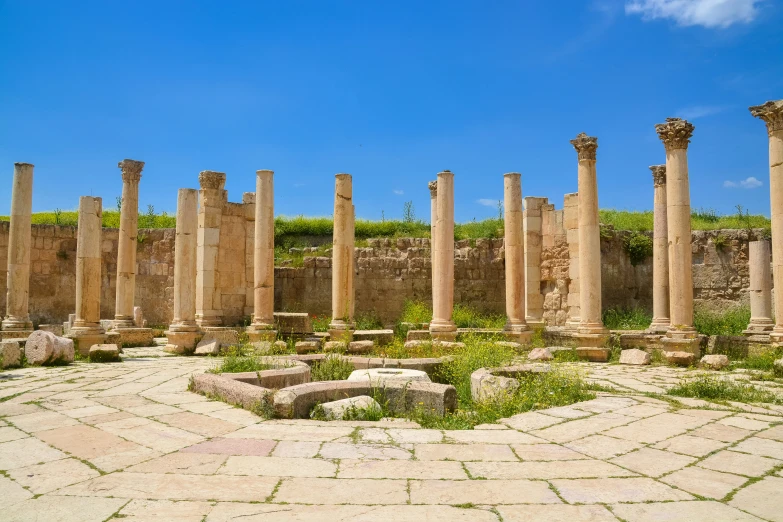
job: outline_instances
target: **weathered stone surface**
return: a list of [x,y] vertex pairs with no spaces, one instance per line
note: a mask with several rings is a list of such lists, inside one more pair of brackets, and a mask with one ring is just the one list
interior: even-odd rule
[[674,364],[680,366],[688,366],[694,363],[696,359],[696,355],[692,353],[688,352],[678,351],[664,351],[663,355],[668,364]]
[[431,341],[431,338],[429,330],[417,330],[413,329],[407,331],[406,336],[406,341]]
[[62,324],[40,324],[37,328],[41,330],[50,332],[58,336],[64,336],[64,328]]
[[359,354],[371,352],[374,346],[373,341],[369,340],[364,340],[360,341],[354,340],[348,344],[348,353],[357,353]]
[[649,353],[643,350],[635,349],[622,350],[619,360],[620,364],[633,365],[649,365],[651,362],[651,357]]
[[347,413],[354,412],[361,410],[381,412],[381,407],[372,397],[362,395],[325,403],[320,405],[326,418],[330,420],[341,420]]
[[347,381],[369,382],[374,386],[378,387],[389,381],[409,382],[413,381],[432,382],[427,373],[423,371],[410,369],[384,368],[373,368],[369,369],[356,370],[349,375]]
[[74,358],[74,340],[57,336],[49,332],[38,330],[29,336],[25,345],[25,356],[29,364],[34,365],[39,365],[59,361],[73,362]]
[[257,354],[266,354],[273,350],[279,350],[281,353],[287,349],[287,343],[284,341],[256,341],[249,344],[254,348],[254,349]]
[[284,336],[297,335],[304,335],[313,333],[312,323],[308,313],[278,312],[273,313],[276,330]]
[[554,359],[552,353],[546,348],[535,348],[528,353],[528,360],[535,361],[539,360],[544,361],[550,361]]
[[252,411],[262,407],[271,401],[273,390],[268,389],[238,381],[215,374],[196,374],[192,376],[191,391],[212,397],[216,397],[229,404],[233,404]]
[[779,377],[783,377],[783,358],[774,361],[773,366],[773,371],[775,375]]
[[18,340],[0,340],[0,369],[12,367],[20,365],[21,361],[21,353]]
[[[345,353],[347,350],[347,343],[343,341],[326,341],[323,346],[323,351],[326,352]],[[298,353],[304,353],[300,352],[297,348]]]
[[548,364],[540,363],[493,368],[481,368],[471,373],[471,393],[474,400],[478,401],[511,396],[520,388],[519,378],[523,376],[547,372],[551,369]]
[[202,339],[196,347],[195,351],[195,355],[209,355],[216,356],[220,354],[221,343],[217,339],[213,339],[209,340]]
[[296,342],[295,346],[296,352],[301,354],[308,353],[317,352],[321,350],[321,341],[308,340],[306,341],[300,341]]
[[384,345],[391,344],[394,339],[394,330],[390,329],[384,329],[380,330],[358,330],[354,331],[353,336],[354,341],[371,341],[378,345]]
[[93,345],[89,351],[89,357],[91,362],[115,362],[120,360],[120,350],[116,344],[100,344],[98,345]]
[[703,356],[700,361],[702,367],[703,367],[715,370],[720,370],[728,366],[729,360],[727,356],[722,354],[712,354]]

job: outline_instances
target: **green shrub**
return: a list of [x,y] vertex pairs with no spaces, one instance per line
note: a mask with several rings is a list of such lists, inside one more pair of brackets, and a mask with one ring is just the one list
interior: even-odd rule
[[458,328],[477,328],[496,329],[503,328],[506,322],[506,315],[496,314],[486,314],[479,312],[469,306],[456,303],[453,308],[452,320]]
[[709,400],[732,401],[747,403],[752,402],[761,402],[781,404],[783,400],[771,392],[749,384],[729,380],[724,378],[708,375],[704,375],[693,379],[681,381],[678,385],[668,391],[669,395]]
[[383,329],[384,327],[383,323],[377,315],[373,313],[363,313],[356,316],[354,320],[356,330],[376,330]]
[[699,333],[706,335],[741,335],[742,331],[746,329],[750,319],[750,309],[746,306],[738,306],[722,311],[715,311],[699,307],[694,308],[694,326]]
[[432,309],[430,305],[420,301],[406,300],[403,306],[400,322],[404,322],[417,324],[428,323],[432,320]]
[[633,232],[624,239],[624,249],[629,256],[632,265],[635,266],[643,262],[653,254],[653,240],[649,235],[637,232]]
[[752,354],[741,360],[732,363],[731,368],[742,368],[755,370],[770,371],[774,371],[774,361],[783,357],[783,349],[777,348],[779,349],[770,349],[758,354]]
[[633,308],[611,308],[604,311],[602,315],[605,327],[611,330],[639,330],[648,328],[652,320],[652,316],[642,308],[635,307]]
[[324,360],[315,362],[311,367],[311,381],[315,382],[320,381],[345,380],[355,369],[353,365],[338,355],[328,355]]
[[331,321],[331,317],[327,315],[315,315],[311,317],[311,321],[314,332],[327,332],[329,325]]
[[216,374],[225,373],[256,372],[274,368],[274,366],[264,363],[260,357],[252,354],[252,347],[247,346],[243,347],[237,346],[232,346],[224,353],[223,358],[217,366],[207,371]]

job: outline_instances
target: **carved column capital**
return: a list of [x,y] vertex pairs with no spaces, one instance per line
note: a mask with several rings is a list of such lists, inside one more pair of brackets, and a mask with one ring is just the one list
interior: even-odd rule
[[652,172],[655,187],[666,186],[666,165],[654,165],[649,167]]
[[431,198],[436,198],[437,194],[437,180],[432,181],[428,182],[428,187],[430,192]]
[[224,173],[213,171],[203,171],[199,173],[199,181],[201,189],[209,189],[222,190],[224,187],[226,179],[226,174]]
[[783,130],[783,100],[778,100],[776,101],[769,101],[761,105],[748,107],[752,115],[753,116],[761,119],[766,123],[769,135],[777,131]]
[[693,124],[680,118],[667,118],[665,123],[655,125],[656,131],[664,145],[667,151],[677,149],[687,149],[691,137],[695,128]]
[[579,133],[576,138],[570,141],[578,153],[578,160],[596,160],[596,155],[598,144],[597,142],[598,138],[589,136],[584,133]]
[[121,169],[123,182],[139,182],[141,178],[141,173],[144,166],[145,162],[129,159],[124,159],[118,163],[118,167]]

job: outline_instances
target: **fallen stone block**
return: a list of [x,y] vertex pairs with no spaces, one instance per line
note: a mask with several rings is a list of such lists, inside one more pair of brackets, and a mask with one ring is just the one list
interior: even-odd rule
[[709,369],[716,370],[721,370],[729,365],[729,360],[727,356],[723,354],[712,354],[703,356],[700,361],[701,366]]
[[529,352],[527,358],[531,361],[550,361],[554,359],[554,357],[550,350],[546,348],[535,348]]
[[398,368],[373,368],[352,371],[347,380],[351,381],[368,382],[372,385],[378,387],[383,385],[387,382],[410,382],[414,381],[427,382],[431,382],[430,378],[426,372],[418,370]]
[[259,412],[266,410],[271,404],[274,391],[269,389],[214,374],[194,374],[191,378],[190,391],[216,398],[229,404],[239,406],[250,411]]
[[348,352],[351,353],[358,353],[358,354],[371,352],[374,346],[373,341],[367,340],[363,340],[361,341],[353,341],[348,344]]
[[89,358],[91,362],[116,362],[120,361],[120,350],[116,344],[98,344],[90,347],[89,352]]
[[10,339],[1,341],[0,342],[0,368],[4,369],[6,368],[18,366],[21,364],[21,351],[19,345],[19,341]]
[[302,354],[308,353],[317,352],[321,350],[321,340],[306,340],[296,342],[295,347],[297,353]]
[[285,352],[288,347],[287,343],[284,341],[256,341],[250,343],[254,350],[255,354],[266,354],[275,351],[281,353]]
[[195,351],[195,355],[201,355],[206,356],[210,355],[215,356],[219,355],[221,344],[217,339],[205,340],[201,340],[196,347]]
[[649,365],[651,362],[651,358],[650,354],[643,350],[637,349],[627,349],[622,351],[619,360],[620,364],[629,365]]
[[327,352],[346,353],[348,346],[344,341],[326,341],[323,346],[323,351]]
[[695,354],[689,352],[677,351],[664,351],[663,355],[667,363],[676,365],[681,366],[689,366],[694,363],[696,358]]
[[362,411],[368,411],[381,412],[381,406],[370,396],[363,395],[320,404],[320,406],[326,419],[331,420],[342,420],[345,416],[356,417],[356,414]]
[[39,365],[57,362],[73,362],[74,358],[74,343],[72,339],[57,336],[49,332],[37,330],[29,336],[25,345],[25,355],[27,362],[31,365]]

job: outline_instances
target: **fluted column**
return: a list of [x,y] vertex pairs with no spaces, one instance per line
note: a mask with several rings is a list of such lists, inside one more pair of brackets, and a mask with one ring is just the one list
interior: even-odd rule
[[528,342],[531,334],[525,320],[525,263],[524,252],[521,174],[517,173],[506,173],[504,177],[504,233],[506,308],[507,321],[503,330],[517,341]]
[[670,327],[664,340],[669,350],[691,352],[698,355],[699,349],[697,333],[693,325],[693,296],[690,200],[687,155],[687,148],[695,126],[689,122],[679,118],[667,118],[666,122],[655,126],[656,130],[666,149],[667,223],[669,266],[670,317]]
[[79,203],[77,238],[76,269],[76,317],[68,337],[73,338],[75,347],[81,354],[86,355],[92,345],[102,343],[105,338],[105,332],[100,324],[101,266],[102,202],[100,197],[82,196]]
[[355,326],[353,322],[354,300],[353,278],[352,273],[354,266],[354,207],[352,201],[352,178],[350,174],[341,173],[335,176],[335,193],[333,239],[332,278],[332,320],[329,326],[331,340],[338,340],[351,341]]
[[224,188],[226,177],[225,173],[210,171],[202,171],[199,175],[200,190],[199,197],[197,249],[196,308],[196,322],[201,328],[219,326],[222,322],[222,312],[221,297],[218,285],[218,254],[223,207],[226,200],[226,194]]
[[247,332],[251,341],[274,340],[276,333],[274,329],[274,199],[273,179],[274,172],[270,170],[257,170],[256,175],[256,185],[254,239],[254,255],[253,259],[254,267],[254,316],[252,324],[248,327]]
[[668,249],[667,210],[666,183],[666,165],[655,165],[649,167],[652,172],[654,184],[654,219],[653,242],[653,317],[650,327],[651,331],[664,333],[670,327],[669,308],[669,272]]
[[29,315],[29,291],[30,269],[31,235],[32,194],[33,186],[33,165],[26,163],[15,163],[13,176],[7,266],[7,287],[6,316],[2,323],[2,331],[7,332],[30,332],[33,327]]
[[608,338],[608,332],[602,323],[601,290],[601,260],[596,167],[597,138],[588,136],[581,132],[571,143],[578,153],[578,220],[580,299],[580,322],[575,335],[578,353],[585,358],[596,361],[608,361],[609,351],[603,347]]
[[748,327],[743,333],[747,335],[752,335],[768,333],[773,329],[771,284],[770,261],[770,243],[766,240],[749,241],[749,293],[751,312],[751,317]]
[[433,250],[433,317],[429,328],[431,336],[436,339],[451,340],[456,339],[456,327],[452,321],[454,286],[454,174],[447,170],[437,174],[437,196],[436,237]]
[[783,344],[783,100],[769,101],[762,105],[749,107],[752,116],[762,119],[766,123],[769,139],[771,219],[773,274],[775,293],[775,325],[770,337],[772,343]]
[[179,189],[178,196],[176,221],[173,312],[173,320],[166,334],[168,342],[164,350],[174,353],[181,353],[192,351],[195,347],[196,341],[199,336],[199,328],[195,320],[196,274],[197,267],[198,193],[197,189]]
[[135,294],[136,260],[138,224],[138,198],[141,173],[145,163],[140,161],[125,159],[117,164],[121,170],[123,182],[117,264],[117,275],[114,328],[131,328],[135,326],[133,319],[133,313]]

